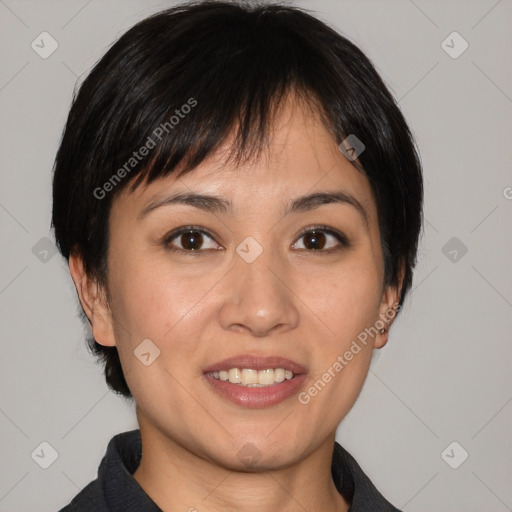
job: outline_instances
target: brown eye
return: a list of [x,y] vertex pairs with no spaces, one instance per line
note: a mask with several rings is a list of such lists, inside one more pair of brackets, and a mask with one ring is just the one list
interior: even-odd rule
[[202,252],[206,249],[217,249],[218,247],[211,236],[203,230],[189,228],[185,228],[174,232],[167,236],[164,243],[170,250],[183,253]]
[[303,236],[304,241],[304,245],[307,249],[316,250],[320,250],[324,248],[326,244],[326,237],[325,233],[321,232],[311,231]]
[[188,250],[199,250],[203,243],[203,236],[200,232],[196,231],[190,231],[190,232],[179,235],[179,240],[181,244],[183,249]]
[[308,228],[307,230],[303,231],[299,238],[299,241],[295,243],[293,247],[296,249],[302,249],[310,252],[317,251],[326,253],[335,251],[350,246],[349,242],[345,235],[331,229],[318,227],[314,228]]

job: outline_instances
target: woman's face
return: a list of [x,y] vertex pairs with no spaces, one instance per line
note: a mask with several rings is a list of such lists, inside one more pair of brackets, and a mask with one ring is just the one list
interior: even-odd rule
[[[383,289],[383,263],[376,207],[367,179],[349,164],[318,117],[289,100],[282,112],[267,154],[257,162],[237,168],[222,163],[222,149],[180,180],[173,175],[130,193],[127,188],[115,199],[111,212],[108,260],[108,286],[112,309],[98,307],[91,323],[97,342],[117,346],[126,379],[136,402],[140,426],[152,430],[198,456],[232,469],[243,469],[250,459],[253,468],[273,468],[297,462],[331,437],[356,400],[366,376],[373,348],[385,344],[387,334],[369,338],[350,359],[343,357],[364,330],[373,326],[398,298],[396,291]],[[222,380],[231,367],[230,380],[254,382],[257,369],[293,369],[294,377],[267,387],[249,386]],[[195,200],[195,205],[165,200],[177,194],[216,196],[216,200]],[[317,193],[336,194],[347,199],[334,202],[300,199]],[[283,371],[261,372],[262,383],[282,380]],[[192,234],[177,234],[178,229],[191,226]]]

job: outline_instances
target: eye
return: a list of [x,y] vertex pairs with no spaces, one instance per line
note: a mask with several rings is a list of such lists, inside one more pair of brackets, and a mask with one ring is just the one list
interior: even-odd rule
[[[297,249],[303,249],[308,251],[333,252],[350,246],[349,242],[346,236],[342,233],[323,226],[313,226],[305,229],[301,234],[298,241],[292,247]],[[301,248],[299,242],[301,242],[302,247]],[[296,247],[298,243],[300,247]]]
[[[185,226],[174,231],[164,237],[164,244],[166,248],[174,252],[190,254],[203,252],[207,250],[219,250],[221,249],[210,234],[202,228],[194,226]],[[316,251],[326,253],[332,252],[351,246],[346,236],[342,233],[324,226],[315,226],[309,227],[302,231],[297,242],[291,247],[295,249],[305,250],[309,252]]]
[[164,240],[165,246],[170,250],[176,252],[188,253],[199,252],[206,250],[218,250],[219,246],[215,242],[210,234],[203,229],[198,228],[194,226],[187,226],[174,231],[166,236]]

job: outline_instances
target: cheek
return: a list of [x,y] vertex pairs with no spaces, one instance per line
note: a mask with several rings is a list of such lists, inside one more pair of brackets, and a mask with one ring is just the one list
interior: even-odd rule
[[[191,280],[188,276],[160,257],[148,254],[125,251],[121,254],[118,250],[119,257],[111,260],[116,262],[112,265],[111,278],[112,294],[115,298],[114,308],[119,320],[124,322],[124,326],[132,339],[140,340],[147,338],[163,341],[170,332],[184,318],[195,313],[194,305],[200,300],[204,282],[209,280],[207,276],[203,279]],[[121,332],[121,337],[125,338],[126,332]],[[133,246],[141,243],[137,240]]]
[[364,383],[371,360],[374,339],[364,334],[366,329],[372,327],[378,318],[381,286],[381,274],[372,256],[351,259],[327,276],[321,277],[320,273],[307,276],[307,295],[316,317],[314,322],[322,329],[315,347],[308,388],[300,403],[318,410],[328,423],[329,417],[334,422],[345,415],[354,403]]
[[362,331],[376,321],[381,300],[382,277],[379,267],[372,256],[358,255],[333,268],[329,273],[309,273],[308,278],[304,280],[304,294],[310,298],[311,308],[325,324],[332,349],[341,350]]
[[[125,271],[112,276],[112,282],[115,292],[114,317],[118,320],[114,324],[117,347],[125,377],[137,404],[146,411],[151,411],[151,416],[159,417],[158,405],[163,399],[168,405],[170,410],[179,411],[177,418],[184,415],[190,406],[183,398],[179,382],[190,380],[190,363],[198,349],[205,323],[212,321],[208,311],[201,300],[216,281],[210,276],[205,276],[201,279],[193,279],[175,270],[171,272],[165,266],[153,264],[148,257],[145,262],[138,265],[135,258],[122,267]],[[158,353],[157,358],[146,367],[139,355],[150,352],[150,360]],[[167,419],[169,426],[175,420]],[[142,352],[141,346],[149,347]],[[178,392],[169,393],[170,388]],[[175,427],[180,426],[177,420]]]
[[[215,305],[212,301],[212,289],[221,276],[212,272],[197,272],[198,266],[194,267],[193,275],[184,266],[179,268],[160,257],[132,255],[126,253],[116,261],[116,265],[111,274],[112,295],[115,299],[113,305],[115,337],[125,376],[134,395],[145,391],[138,388],[167,389],[172,383],[166,370],[179,379],[185,379],[195,355],[201,348],[200,342],[207,327],[214,322]],[[156,364],[146,367],[134,356],[140,344],[147,339],[154,343],[160,352]],[[140,386],[143,376],[145,384]]]

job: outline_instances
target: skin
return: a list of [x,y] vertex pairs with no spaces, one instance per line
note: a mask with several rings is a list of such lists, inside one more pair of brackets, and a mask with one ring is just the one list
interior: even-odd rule
[[[343,155],[317,115],[290,95],[282,107],[267,151],[259,159],[236,168],[222,160],[230,140],[192,172],[179,179],[172,175],[131,192],[126,188],[115,198],[110,215],[107,290],[86,275],[78,251],[70,259],[70,270],[82,304],[90,320],[95,339],[104,346],[117,346],[125,376],[134,397],[143,446],[143,460],[133,476],[162,510],[254,511],[269,510],[348,511],[349,504],[336,490],[330,474],[336,428],[354,404],[366,378],[373,350],[386,344],[389,331],[369,338],[366,346],[305,406],[294,396],[274,406],[252,409],[235,405],[214,392],[205,380],[202,369],[220,360],[240,354],[280,355],[306,366],[309,377],[300,392],[308,389],[349,347],[358,334],[374,324],[399,300],[399,288],[383,287],[384,268],[375,200],[368,181]],[[136,217],[153,198],[177,191],[219,195],[233,203],[233,213],[209,213],[189,205],[168,205],[154,210],[139,222]],[[357,198],[367,213],[367,220],[350,204],[326,204],[306,212],[281,215],[285,202],[310,192],[342,190]],[[188,224],[202,227],[211,233],[193,254],[171,252],[168,247],[182,248],[190,239],[179,236],[165,246],[165,235]],[[320,250],[300,231],[320,223],[345,234],[351,246],[345,247],[328,233]],[[160,356],[147,367],[134,356],[134,349],[147,337],[160,348]],[[234,250],[249,235],[263,247],[263,253],[249,265]],[[249,442],[258,449],[259,458],[250,469],[236,454]]]

